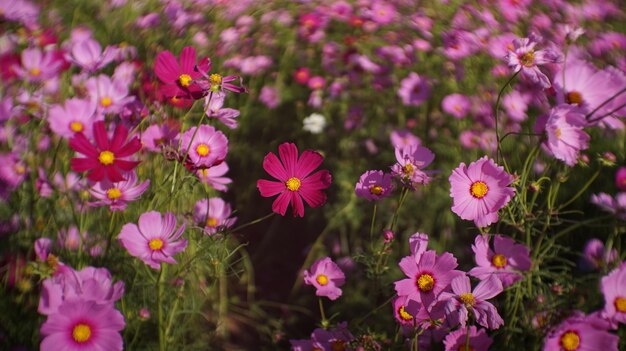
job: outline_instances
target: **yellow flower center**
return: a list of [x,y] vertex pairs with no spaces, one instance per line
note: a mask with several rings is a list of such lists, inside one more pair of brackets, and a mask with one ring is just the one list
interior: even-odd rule
[[117,188],[112,188],[108,190],[107,191],[107,196],[110,200],[114,200],[120,198],[122,194],[122,192]]
[[100,99],[100,103],[104,108],[109,107],[112,103],[112,99],[109,97],[103,97]]
[[473,197],[478,199],[482,199],[488,192],[489,189],[487,185],[482,181],[477,181],[472,184],[470,188],[470,192]]
[[494,267],[501,268],[505,267],[507,265],[507,261],[506,257],[500,254],[497,254],[492,257],[492,264]]
[[563,349],[567,351],[572,351],[577,350],[580,344],[580,339],[577,333],[572,331],[568,331],[561,336],[560,340],[560,344]]
[[408,163],[403,168],[403,172],[408,176],[412,175],[414,172],[414,168],[412,164]]
[[149,248],[154,251],[160,250],[163,246],[164,245],[162,240],[159,238],[154,238],[156,239],[151,239],[149,242]]
[[217,219],[212,217],[209,217],[206,222],[206,226],[211,227],[216,227],[218,223]]
[[82,323],[80,323],[75,326],[74,327],[72,331],[72,336],[74,340],[78,343],[84,343],[88,341],[91,337],[92,332],[90,326],[86,324]]
[[113,153],[110,151],[106,150],[101,152],[98,158],[101,164],[106,165],[110,165],[114,163],[115,157]]
[[209,77],[209,81],[211,85],[217,85],[221,84],[222,80],[222,76],[219,74],[211,74]]
[[626,298],[622,297],[617,297],[614,301],[615,308],[620,312],[622,313],[626,313]]
[[178,79],[179,82],[181,86],[186,87],[187,87],[191,84],[192,78],[190,75],[186,74],[181,74]]
[[461,293],[463,294],[459,295],[460,300],[467,306],[470,307],[474,306],[476,302],[474,297],[472,293]]
[[369,189],[370,193],[374,195],[380,195],[383,193],[383,189],[381,186],[377,185],[371,185]]
[[581,93],[576,91],[572,91],[572,92],[567,93],[566,98],[567,103],[571,104],[580,105],[583,101]]
[[320,285],[324,286],[328,284],[328,278],[327,276],[323,274],[319,274],[316,278],[316,280]]
[[420,275],[417,280],[417,286],[421,291],[426,292],[431,291],[434,287],[434,279],[431,274],[427,274],[426,273]]
[[331,350],[334,351],[345,351],[345,342],[341,340],[336,340],[331,342]]
[[534,64],[534,60],[535,54],[534,56],[534,51],[529,51],[521,56],[519,59],[522,64],[523,65],[527,67],[532,67]]
[[36,77],[40,75],[41,74],[41,70],[38,68],[31,68],[33,69],[29,69],[31,70],[29,71],[31,75]]
[[291,177],[293,178],[289,178],[285,184],[289,191],[296,191],[299,189],[301,185],[301,181],[297,178],[295,177]]
[[210,149],[207,144],[202,143],[196,147],[196,151],[199,156],[203,157],[208,155],[210,151]]
[[75,121],[70,123],[70,129],[74,132],[80,132],[84,130],[84,127],[82,123],[80,122]]
[[407,312],[406,313],[405,306],[401,306],[398,310],[398,315],[399,313],[400,318],[406,321],[410,321],[413,320],[413,316]]
[[25,173],[26,172],[26,168],[22,165],[18,164],[19,165],[15,165],[14,168],[15,172],[20,175]]
[[560,128],[556,128],[555,133],[556,138],[559,139],[561,138],[562,132]]
[[54,255],[52,254],[48,254],[46,261],[49,267],[54,271],[56,271],[57,268],[59,263],[59,259]]

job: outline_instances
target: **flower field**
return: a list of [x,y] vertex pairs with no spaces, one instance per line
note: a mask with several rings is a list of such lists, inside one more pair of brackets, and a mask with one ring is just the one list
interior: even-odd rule
[[0,0],[0,350],[270,350],[325,351],[407,350],[485,351],[489,350],[626,351],[626,154],[626,8],[621,0],[261,0]]

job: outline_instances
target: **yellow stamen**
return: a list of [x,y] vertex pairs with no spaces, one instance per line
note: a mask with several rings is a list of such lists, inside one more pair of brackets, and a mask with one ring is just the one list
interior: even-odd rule
[[291,177],[293,178],[289,178],[285,184],[289,191],[296,191],[299,189],[301,185],[301,181],[297,178],[295,177]]
[[570,104],[580,105],[583,102],[582,95],[580,92],[574,91],[572,91],[566,94],[566,102]]
[[115,157],[113,153],[110,151],[106,150],[101,152],[98,158],[101,164],[106,165],[110,165],[114,163]]
[[70,129],[74,132],[82,132],[84,129],[83,123],[75,121],[70,123]]
[[482,199],[488,192],[489,189],[487,185],[482,181],[476,181],[471,185],[470,190],[470,194],[474,197],[478,199]]
[[344,351],[346,350],[345,346],[345,342],[341,340],[335,340],[331,342],[331,350],[334,351]]
[[561,138],[562,132],[560,128],[556,128],[555,133],[556,138],[559,139]]
[[30,69],[29,73],[33,76],[37,77],[37,76],[41,75],[41,70],[38,68],[33,68],[31,69]]
[[121,197],[122,193],[119,188],[112,188],[108,190],[107,191],[107,197],[111,200],[115,200]]
[[320,285],[324,286],[328,284],[328,278],[327,276],[323,274],[319,274],[316,278],[316,280]]
[[507,265],[507,261],[506,257],[500,254],[497,254],[492,257],[492,265],[497,268],[502,268],[506,266]]
[[407,312],[406,313],[405,306],[401,306],[398,310],[398,315],[399,313],[400,318],[406,321],[411,321],[413,320],[413,316]]
[[211,227],[216,227],[218,223],[217,219],[212,217],[209,217],[206,222],[206,226]]
[[560,340],[560,344],[563,349],[567,351],[572,351],[577,350],[580,344],[580,339],[577,333],[572,331],[568,331],[561,336]]
[[403,171],[406,176],[409,176],[413,174],[414,172],[414,168],[412,164],[408,163],[403,167]]
[[202,143],[196,147],[196,152],[197,152],[199,156],[203,157],[208,155],[210,151],[210,149],[207,144]]
[[622,313],[626,313],[626,298],[622,297],[618,297],[614,300],[614,304],[617,311]]
[[181,74],[178,79],[179,82],[181,86],[186,87],[187,87],[191,84],[192,78],[190,75],[186,74]]
[[222,76],[219,74],[211,74],[209,77],[209,81],[212,86],[221,84],[222,80]]
[[532,67],[534,64],[534,60],[535,54],[534,56],[534,51],[529,51],[521,56],[519,59],[522,64],[523,65],[527,67]]
[[372,195],[380,195],[383,193],[383,189],[381,186],[377,185],[373,185],[371,186],[370,186],[369,190]]
[[149,248],[154,251],[160,250],[163,246],[164,245],[163,241],[159,238],[154,238],[156,239],[151,239],[149,242]]
[[420,275],[417,280],[417,286],[421,291],[426,292],[431,291],[434,287],[434,279],[431,274],[427,274],[426,273]]
[[112,99],[109,97],[102,97],[100,100],[100,104],[105,108],[110,106],[111,104],[112,106]]
[[464,293],[460,295],[459,296],[460,300],[468,307],[470,307],[474,306],[476,302],[474,297],[472,293]]
[[82,323],[80,323],[73,327],[72,335],[73,339],[78,343],[84,343],[88,341],[91,337],[92,333],[91,329],[89,325]]
[[19,164],[18,164],[14,166],[14,168],[15,172],[20,175],[25,173],[26,171],[26,169],[23,165]]

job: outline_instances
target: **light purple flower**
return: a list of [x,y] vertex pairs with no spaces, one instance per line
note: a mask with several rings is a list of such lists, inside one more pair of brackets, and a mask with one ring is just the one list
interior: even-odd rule
[[138,179],[134,172],[127,173],[127,179],[123,181],[115,183],[112,183],[106,179],[95,184],[88,192],[99,201],[91,202],[88,205],[96,207],[103,206],[109,206],[111,211],[123,211],[127,208],[127,203],[137,200],[147,189],[151,180],[147,180],[137,185]]
[[126,104],[134,100],[135,96],[128,96],[128,87],[121,82],[113,80],[109,77],[105,75],[98,75],[100,76],[90,78],[86,81],[85,86],[92,101],[94,101],[97,105],[97,110],[99,114],[119,113]]
[[446,113],[451,115],[458,119],[461,119],[467,116],[470,111],[471,107],[471,103],[469,99],[465,96],[461,94],[455,93],[445,97],[442,101],[442,110]]
[[161,146],[170,146],[178,144],[177,139],[179,132],[178,128],[171,123],[164,123],[160,125],[156,124],[150,125],[141,135],[141,141],[144,149],[154,152],[161,152]]
[[316,289],[316,296],[325,296],[334,301],[342,295],[342,291],[340,288],[345,282],[345,275],[337,265],[328,256],[315,261],[311,267],[310,273],[307,269],[304,272],[304,280],[306,285],[313,285]]
[[534,83],[538,84],[543,88],[548,88],[552,86],[549,79],[537,66],[551,63],[557,63],[562,61],[561,55],[554,50],[547,48],[540,50],[535,49],[539,39],[533,35],[527,38],[518,38],[513,41],[513,49],[508,52],[505,60],[515,73],[521,71],[521,75]]
[[280,95],[277,89],[273,87],[269,86],[264,86],[261,90],[259,96],[259,100],[266,106],[271,109],[275,108],[279,105],[280,101]]
[[379,170],[372,170],[370,171],[366,171],[360,178],[355,187],[355,192],[357,196],[367,199],[369,201],[382,199],[390,195],[393,189],[392,176]]
[[462,275],[451,281],[451,286],[453,293],[443,293],[445,299],[447,296],[446,312],[448,319],[453,324],[460,323],[464,328],[468,320],[469,311],[475,318],[477,323],[482,326],[491,329],[497,329],[505,323],[498,313],[497,309],[490,303],[486,301],[500,294],[503,290],[502,284],[499,279],[492,275],[479,283],[472,292],[469,277]]
[[530,96],[523,94],[517,90],[513,90],[513,91],[504,96],[502,100],[502,105],[506,111],[508,117],[515,122],[522,122],[527,119],[527,115],[528,103],[530,100]]
[[133,223],[128,223],[123,226],[118,237],[122,246],[128,250],[129,254],[140,259],[149,266],[154,269],[160,269],[161,262],[175,264],[174,255],[184,250],[188,243],[186,239],[179,239],[185,230],[185,225],[183,224],[176,230],[176,220],[173,214],[168,211],[163,217],[160,212],[152,211],[141,214],[137,225]]
[[437,256],[435,251],[430,250],[423,253],[419,258],[412,256],[404,257],[399,264],[401,269],[407,278],[395,282],[395,290],[399,296],[406,296],[424,304],[428,301],[434,301],[436,296],[443,291],[449,289],[450,283],[456,277],[465,273],[454,269],[458,266],[456,258],[450,252],[445,252],[441,255]]
[[208,168],[202,168],[197,170],[196,174],[201,182],[219,191],[227,191],[227,184],[232,183],[232,179],[227,177],[222,177],[227,173],[229,168],[226,162],[222,162],[221,164]]
[[580,312],[576,313],[562,322],[547,334],[544,340],[544,344],[543,351],[595,351],[599,350],[606,351],[618,351],[618,344],[619,340],[618,336],[607,332],[610,326],[609,323],[593,315],[586,316]]
[[83,132],[88,138],[92,138],[92,131],[93,123],[98,119],[95,114],[96,110],[96,103],[92,100],[85,100],[77,98],[66,99],[63,105],[54,105],[50,108],[48,120],[51,128],[53,132],[62,137],[68,139],[73,137],[75,133]]
[[601,268],[606,266],[618,258],[618,254],[616,249],[612,249],[610,253],[606,252],[605,247],[603,242],[598,239],[594,238],[589,240],[588,240],[584,247],[583,251],[583,255],[581,259],[581,265],[583,269],[588,270],[597,270]]
[[521,272],[529,270],[531,266],[530,253],[528,248],[522,244],[518,244],[511,238],[500,235],[494,235],[494,251],[489,246],[489,236],[485,235],[477,235],[473,244],[472,249],[475,255],[475,259],[477,266],[470,270],[468,274],[481,280],[485,280],[494,275],[500,280],[505,288],[524,278]]
[[86,232],[80,233],[76,226],[71,226],[67,229],[62,229],[58,231],[57,236],[58,243],[61,247],[71,251],[77,251],[81,245],[85,245],[87,234]]
[[626,220],[626,192],[621,192],[616,194],[614,198],[608,194],[604,193],[595,194],[591,196],[591,202],[604,210],[616,215],[620,220]]
[[34,250],[38,260],[43,262],[46,261],[46,260],[51,249],[52,244],[52,240],[49,238],[44,237],[36,240],[34,244]]
[[563,104],[555,107],[551,110],[546,123],[545,130],[548,139],[543,144],[548,151],[554,155],[554,157],[565,162],[569,166],[575,166],[581,150],[587,149],[590,137],[584,130],[586,123],[585,117],[576,107]]
[[188,152],[188,158],[187,162],[191,162],[194,168],[210,168],[223,162],[228,151],[228,139],[221,131],[217,131],[214,127],[206,125],[201,125],[196,133],[196,127],[192,127],[182,134],[180,141],[181,152],[184,156]]
[[428,81],[424,78],[420,77],[417,73],[411,72],[408,77],[404,78],[401,82],[401,86],[398,91],[398,94],[402,100],[403,104],[407,106],[419,106],[430,97],[430,87]]
[[46,51],[42,52],[39,48],[26,48],[21,55],[21,66],[14,66],[13,69],[19,76],[30,82],[42,82],[50,80],[58,75],[62,62],[54,57],[54,53],[51,51]]
[[[488,351],[493,341],[487,334],[484,329],[478,329],[474,326],[470,326],[469,350],[476,351]],[[460,328],[447,335],[444,341],[445,351],[463,351],[467,349],[467,328]]]
[[390,141],[394,148],[401,149],[409,147],[417,147],[421,145],[421,140],[416,136],[407,130],[393,130],[390,135]]
[[425,147],[419,146],[408,146],[410,147],[396,148],[395,152],[397,163],[391,167],[392,173],[393,175],[398,176],[403,183],[410,188],[413,189],[419,184],[423,185],[428,184],[430,180],[429,171],[421,170],[431,164],[435,157],[431,150]]
[[601,289],[604,296],[605,305],[601,313],[602,317],[606,318],[611,321],[626,324],[626,263],[622,263],[620,266],[612,271],[606,276],[603,277],[601,281]]
[[238,217],[231,217],[232,212],[231,205],[220,198],[215,197],[208,199],[201,199],[195,203],[193,216],[194,222],[204,228],[204,234],[211,235],[223,231],[231,227],[236,221]]
[[83,40],[73,43],[69,57],[70,61],[88,72],[94,72],[106,66],[113,61],[116,55],[116,48],[108,45],[103,52],[100,44],[95,40],[91,38],[87,38]]
[[205,99],[205,108],[207,116],[211,118],[215,118],[231,129],[237,128],[238,122],[234,119],[241,114],[238,110],[230,108],[223,108],[223,106],[226,95],[224,92],[219,92],[219,91],[208,95]]

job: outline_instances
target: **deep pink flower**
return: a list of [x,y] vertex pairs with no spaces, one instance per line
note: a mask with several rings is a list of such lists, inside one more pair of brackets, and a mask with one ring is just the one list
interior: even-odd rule
[[59,105],[54,105],[49,109],[48,121],[53,132],[62,137],[69,139],[79,132],[83,132],[88,137],[92,137],[93,124],[96,119],[96,104],[90,100],[84,100],[76,98],[72,98],[65,101],[63,106]]
[[560,53],[548,48],[536,51],[535,47],[538,43],[538,38],[532,35],[528,38],[518,38],[513,41],[513,49],[508,52],[505,59],[509,66],[516,72],[521,72],[522,76],[530,80],[531,82],[539,84],[543,88],[549,88],[551,85],[549,78],[537,66],[549,63],[556,63],[562,61]]
[[621,191],[626,191],[626,167],[620,167],[615,174],[615,184],[617,188]]
[[449,289],[451,280],[464,273],[454,269],[458,266],[456,258],[451,253],[445,252],[441,255],[437,256],[435,251],[431,250],[424,252],[420,257],[410,256],[404,257],[399,264],[401,269],[407,278],[395,282],[395,290],[399,296],[406,296],[419,302],[434,301],[436,296],[443,291]]
[[176,220],[173,214],[168,212],[162,217],[161,213],[154,211],[149,211],[141,215],[137,225],[133,223],[128,223],[123,226],[118,237],[122,245],[128,250],[129,254],[140,259],[152,268],[159,270],[161,262],[175,264],[174,255],[184,250],[188,243],[186,239],[179,239],[185,230],[185,224],[181,225],[180,228],[176,229]]
[[478,227],[485,227],[498,221],[498,211],[506,205],[511,199],[515,192],[514,188],[508,186],[513,182],[514,177],[505,172],[503,167],[497,166],[493,161],[485,156],[467,166],[463,162],[454,170],[449,178],[451,185],[451,189],[450,194],[453,199],[452,211],[465,220],[473,220]]
[[161,93],[168,98],[174,97],[188,99],[199,99],[204,95],[204,91],[195,81],[203,76],[202,72],[207,72],[210,68],[210,60],[207,58],[202,58],[198,63],[196,60],[196,49],[188,45],[182,49],[180,56],[180,64],[170,51],[164,51],[158,54],[155,63],[154,71],[163,84],[160,88]]
[[331,174],[326,170],[320,170],[311,174],[322,162],[324,158],[321,154],[311,150],[305,150],[299,158],[296,145],[289,143],[279,145],[280,160],[272,151],[266,155],[263,162],[263,168],[273,177],[279,180],[279,182],[261,179],[256,183],[262,197],[269,197],[279,195],[272,205],[273,211],[284,216],[290,202],[292,207],[294,216],[304,217],[304,209],[303,200],[313,208],[322,206],[326,200],[326,194],[320,190],[328,188],[332,181]]
[[518,244],[511,238],[500,235],[494,235],[494,250],[489,248],[489,236],[485,235],[478,235],[475,239],[472,249],[475,255],[475,259],[477,266],[469,271],[468,274],[481,280],[485,280],[494,275],[500,280],[505,288],[522,279],[523,277],[521,272],[529,270],[531,266],[530,253],[528,248],[522,244]]
[[221,163],[225,160],[228,150],[228,140],[224,134],[211,126],[205,125],[201,125],[199,128],[193,127],[187,130],[180,139],[181,155],[188,154],[188,163],[189,161],[194,169],[210,168]]
[[[476,351],[488,351],[493,341],[487,334],[484,329],[478,329],[474,326],[470,326],[469,350]],[[444,341],[445,351],[463,351],[467,349],[467,328],[461,328],[447,335]]]
[[110,304],[98,304],[94,301],[72,300],[63,303],[59,308],[57,313],[49,315],[47,320],[41,327],[41,333],[44,337],[39,348],[43,351],[70,350],[78,351],[83,350],[100,350],[121,351],[123,347],[123,339],[119,333],[125,326],[124,316]]
[[305,85],[307,84],[310,78],[310,70],[306,67],[302,67],[297,69],[294,73],[294,78],[298,84]]
[[402,100],[403,104],[407,106],[419,106],[430,97],[430,87],[428,82],[426,78],[420,77],[416,72],[411,72],[408,77],[404,78],[401,82],[401,86],[398,91],[398,94]]
[[555,107],[551,110],[546,123],[545,130],[548,139],[543,143],[547,150],[554,155],[554,157],[565,162],[569,166],[575,166],[581,150],[585,150],[588,146],[590,136],[583,130],[587,123],[585,117],[576,107],[563,104]]
[[601,281],[601,289],[604,296],[605,304],[604,308],[601,313],[603,317],[611,321],[626,324],[626,263],[622,263],[619,267],[610,272],[607,276],[604,276]]
[[561,323],[548,333],[544,340],[543,351],[595,351],[599,350],[606,351],[617,351],[619,339],[617,335],[611,334],[606,330],[611,326],[607,322],[593,315],[586,316],[579,312]]
[[89,203],[90,206],[109,206],[111,211],[124,211],[127,206],[127,202],[135,201],[146,191],[151,181],[147,180],[137,185],[138,179],[134,172],[130,172],[126,180],[120,182],[112,183],[106,179],[93,185],[92,189],[89,189],[89,193],[99,201]]
[[316,296],[325,296],[334,301],[342,295],[342,291],[340,288],[345,282],[345,276],[341,269],[328,256],[315,261],[311,267],[311,271],[305,270],[304,273],[304,280],[306,285],[313,285],[316,289]]
[[355,187],[355,192],[358,197],[362,197],[370,201],[375,200],[379,200],[390,195],[393,189],[392,178],[390,174],[386,174],[382,171],[377,171],[373,170],[371,171],[366,171],[360,178]]
[[220,198],[215,197],[208,199],[201,199],[195,203],[193,216],[194,222],[204,228],[205,234],[210,235],[223,231],[231,227],[236,221],[238,217],[231,217],[232,212],[231,205]]
[[83,172],[88,171],[88,178],[92,181],[99,181],[106,179],[112,182],[118,182],[126,179],[121,172],[128,172],[135,168],[140,162],[124,160],[141,149],[141,143],[136,136],[127,142],[128,132],[126,127],[121,123],[116,126],[112,139],[108,138],[105,125],[103,121],[94,122],[93,129],[93,134],[96,144],[95,146],[87,139],[83,133],[77,133],[70,139],[69,144],[72,149],[87,157],[81,158],[75,157],[71,159],[71,168],[76,172]]
[[482,326],[491,329],[498,329],[504,322],[498,313],[497,309],[490,303],[486,301],[500,294],[503,290],[502,284],[499,279],[492,275],[478,284],[472,292],[469,277],[462,275],[451,281],[451,286],[453,293],[443,293],[445,299],[447,296],[446,312],[448,319],[453,324],[460,323],[464,328],[469,318],[469,311],[475,318],[477,323]]

